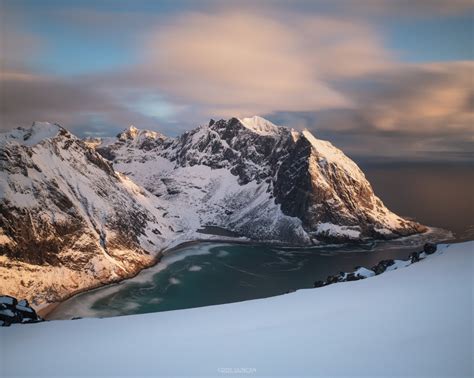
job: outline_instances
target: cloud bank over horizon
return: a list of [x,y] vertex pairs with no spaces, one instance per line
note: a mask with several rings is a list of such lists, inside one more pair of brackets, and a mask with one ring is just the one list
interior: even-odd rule
[[[461,43],[466,32],[462,27],[466,13],[473,15],[473,5],[465,1],[420,1],[410,8],[410,2],[397,2],[365,0],[350,8],[345,2],[297,2],[291,9],[282,2],[262,2],[257,6],[247,2],[219,4],[204,1],[198,9],[185,1],[147,12],[140,1],[122,8],[93,7],[87,2],[78,2],[72,11],[55,3],[36,12],[31,2],[6,2],[0,10],[2,25],[2,51],[8,52],[0,56],[1,130],[28,125],[35,120],[58,122],[80,135],[113,135],[128,125],[158,130],[173,136],[213,118],[243,117],[258,114],[279,124],[296,128],[306,128],[332,141],[354,156],[399,159],[419,159],[472,160],[473,144],[474,102],[472,51],[445,51],[438,61],[424,60],[424,49],[443,48],[436,39],[424,41],[424,46],[401,52],[394,48],[400,41],[416,39],[416,35],[406,36],[404,25],[420,25],[420,43],[425,29],[431,28],[433,19],[444,20],[444,34],[460,38],[445,43]],[[52,17],[50,24],[40,24],[45,17]],[[64,29],[63,37],[53,34]]]

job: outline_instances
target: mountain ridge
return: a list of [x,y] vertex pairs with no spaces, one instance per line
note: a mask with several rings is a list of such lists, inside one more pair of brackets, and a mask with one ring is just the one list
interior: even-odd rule
[[306,246],[328,242],[358,242],[371,239],[389,239],[423,232],[427,228],[391,213],[377,197],[357,165],[331,144],[317,139],[307,131],[300,132],[272,124],[261,118],[254,117],[244,123],[236,118],[208,122],[173,139],[153,131],[130,127],[114,138],[81,140],[59,125],[37,122],[29,128],[19,128],[0,135],[0,292],[27,299],[36,304],[59,301],[73,293],[129,277],[155,262],[164,248],[191,240],[216,238],[199,232],[202,227],[213,226],[224,228],[248,240]]
[[[300,132],[285,127],[277,126],[262,118],[256,116],[242,120],[235,118],[217,121],[212,120],[207,124],[186,132],[175,138],[167,138],[156,143],[152,148],[140,151],[129,143],[112,143],[102,148],[98,147],[98,152],[111,159],[112,163],[131,176],[141,185],[153,191],[159,180],[151,180],[136,173],[140,170],[140,162],[157,160],[156,167],[147,166],[148,173],[168,171],[176,168],[203,165],[215,170],[228,169],[230,173],[238,178],[238,185],[243,186],[254,180],[258,185],[265,181],[268,185],[267,190],[277,205],[281,204],[285,214],[306,221],[306,229],[317,230],[317,224],[323,224],[326,232],[329,223],[345,227],[356,227],[363,224],[362,237],[385,238],[403,236],[423,231],[423,227],[397,216],[388,210],[374,193],[364,174],[352,160],[329,142],[317,139],[307,130]],[[159,165],[167,165],[166,170],[160,170]],[[328,235],[330,239],[337,239],[336,235]],[[166,159],[166,164],[162,161],[158,162],[162,158]],[[314,206],[320,206],[321,210],[317,210]],[[354,233],[347,231],[348,236]],[[296,180],[298,185],[292,183]]]
[[0,292],[14,294],[38,302],[59,300],[66,294],[79,288],[90,287],[130,276],[154,262],[162,245],[170,235],[169,222],[162,218],[163,210],[158,210],[159,200],[136,185],[121,173],[115,171],[109,162],[79,139],[60,126],[44,123],[35,123],[30,129],[18,129],[0,136],[0,288]]

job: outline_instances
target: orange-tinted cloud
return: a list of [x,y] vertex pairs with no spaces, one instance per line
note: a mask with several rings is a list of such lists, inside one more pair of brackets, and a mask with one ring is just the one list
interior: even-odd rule
[[150,76],[160,88],[176,99],[200,104],[219,116],[226,116],[265,113],[280,110],[302,111],[345,106],[351,106],[350,100],[332,86],[331,80],[352,77],[373,72],[389,64],[389,54],[382,46],[375,33],[365,25],[342,19],[294,14],[290,16],[243,13],[231,11],[210,14],[196,13],[186,14],[166,25],[158,27],[146,45],[146,60],[151,65]]
[[393,69],[388,69],[372,79],[372,85],[362,92],[353,93],[352,97],[357,99],[359,111],[364,114],[365,119],[376,128],[389,131],[393,130],[414,133],[421,133],[452,130],[469,130],[474,123],[474,111],[472,104],[474,93],[472,82],[474,75],[474,62],[433,63],[412,65],[400,65]]
[[[44,45],[36,38],[10,30],[7,35],[9,63],[0,70],[1,112],[1,129],[30,124],[35,119],[64,123],[68,127],[111,134],[129,123],[161,130],[172,135],[213,118],[259,114],[291,127],[304,126],[338,143],[343,138],[342,147],[359,155],[412,156],[420,151],[455,152],[461,155],[472,150],[473,92],[474,62],[458,62],[410,64],[401,62],[384,44],[379,33],[367,18],[342,12],[316,13],[290,10],[285,1],[286,8],[260,7],[256,9],[248,5],[244,9],[215,9],[211,12],[180,13],[161,20],[137,48],[142,61],[117,71],[74,77],[46,76],[27,69],[28,56]],[[455,13],[469,8],[466,2],[447,2],[440,5],[436,2],[375,2],[361,0],[356,8],[362,13],[373,6],[374,13],[404,15],[412,4],[414,13],[439,14]],[[109,33],[125,20],[108,14],[106,18],[80,17],[102,27],[104,22],[111,22]],[[143,15],[135,15],[134,22],[139,23]],[[168,114],[164,118],[155,117],[159,113]]]

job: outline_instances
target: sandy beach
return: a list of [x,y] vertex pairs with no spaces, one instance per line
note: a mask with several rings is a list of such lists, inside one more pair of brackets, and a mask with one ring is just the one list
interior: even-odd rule
[[53,303],[49,303],[41,305],[37,308],[35,309],[37,314],[44,319],[46,319],[48,314],[52,312],[61,302],[55,302]]

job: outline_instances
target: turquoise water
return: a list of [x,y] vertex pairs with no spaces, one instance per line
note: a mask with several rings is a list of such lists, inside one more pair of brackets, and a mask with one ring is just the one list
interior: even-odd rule
[[137,277],[123,282],[80,294],[64,302],[50,314],[49,319],[69,319],[75,317],[103,317],[165,311],[234,302],[283,294],[293,290],[312,287],[314,282],[341,271],[351,271],[357,266],[371,267],[384,258],[406,259],[411,252],[420,250],[425,240],[418,237],[395,242],[382,242],[359,246],[330,246],[314,248],[276,248],[271,246],[224,243],[200,243],[184,247],[169,254],[157,265],[140,273]]

